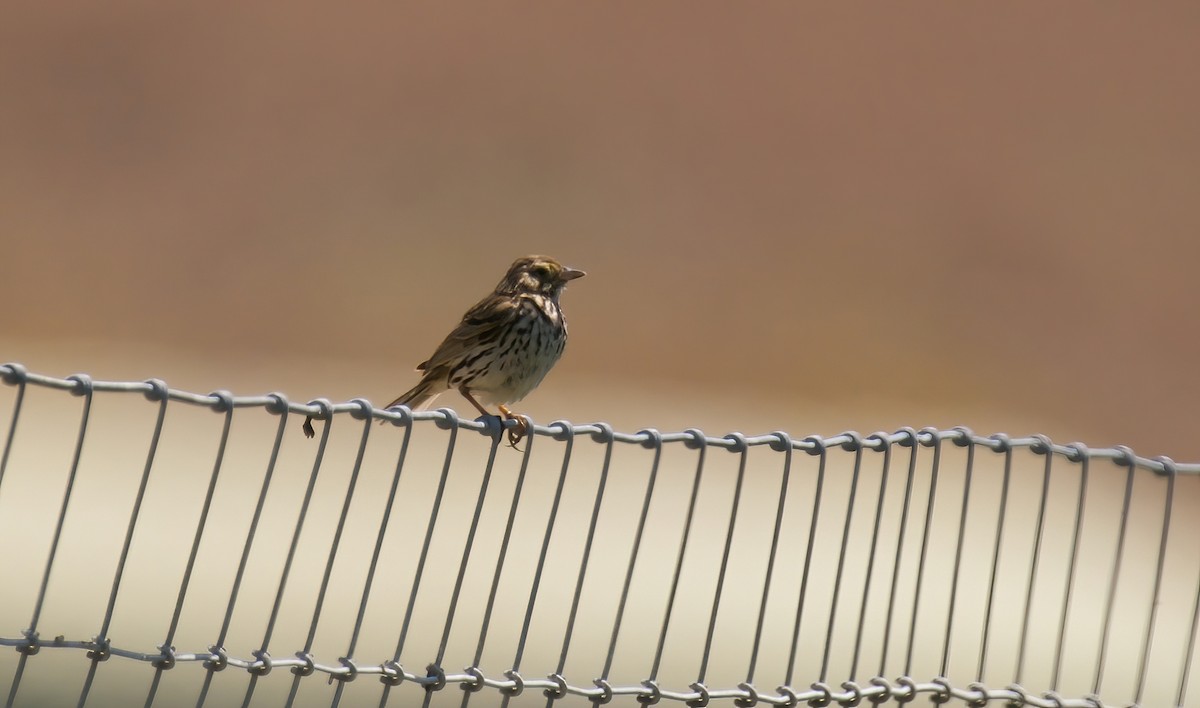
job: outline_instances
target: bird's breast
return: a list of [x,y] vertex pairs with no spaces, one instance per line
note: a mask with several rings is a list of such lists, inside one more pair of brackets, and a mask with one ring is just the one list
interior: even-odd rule
[[512,403],[522,399],[538,386],[563,353],[567,335],[565,321],[558,306],[547,298],[530,298],[522,303],[520,314],[504,332],[497,343],[495,359],[492,366],[472,384],[472,389],[482,392],[495,403]]

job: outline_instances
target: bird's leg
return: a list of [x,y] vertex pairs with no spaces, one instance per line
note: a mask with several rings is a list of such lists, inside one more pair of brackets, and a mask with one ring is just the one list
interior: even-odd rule
[[458,391],[484,416],[492,416],[494,415],[485,408],[472,396],[470,392],[465,386],[461,386]]
[[515,449],[517,445],[528,433],[528,425],[524,417],[514,413],[504,405],[498,405],[499,409],[505,418],[516,421],[516,425],[507,432],[508,440],[511,447]]
[[312,439],[315,435],[315,431],[312,424],[312,417],[306,417],[305,421],[302,427],[303,432],[306,437]]
[[[513,413],[505,405],[498,405],[499,409],[505,418],[516,421],[517,425],[507,431],[507,435],[510,446],[516,449],[516,445],[524,438],[528,431],[528,426],[523,418]],[[464,386],[459,388],[459,392],[484,416],[491,416],[494,415],[485,409],[471,394],[467,388]]]

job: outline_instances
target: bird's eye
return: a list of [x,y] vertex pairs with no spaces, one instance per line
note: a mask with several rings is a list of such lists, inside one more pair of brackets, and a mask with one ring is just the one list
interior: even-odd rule
[[542,279],[547,279],[550,275],[550,271],[548,267],[543,265],[539,265],[532,269],[535,275]]

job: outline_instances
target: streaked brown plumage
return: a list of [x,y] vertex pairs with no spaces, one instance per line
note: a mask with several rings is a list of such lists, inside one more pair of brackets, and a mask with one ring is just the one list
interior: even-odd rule
[[[514,443],[524,435],[524,423],[504,405],[521,400],[538,386],[563,353],[567,337],[566,322],[559,304],[559,299],[567,283],[584,275],[583,271],[565,267],[553,258],[533,255],[517,259],[492,293],[467,311],[459,325],[449,334],[429,359],[416,367],[423,374],[418,384],[385,407],[405,405],[415,409],[427,404],[442,393],[455,388],[484,415],[492,415],[483,404],[497,404],[504,417],[518,419],[518,427],[509,431],[510,442]],[[305,422],[305,432],[310,438],[313,434],[310,421]]]

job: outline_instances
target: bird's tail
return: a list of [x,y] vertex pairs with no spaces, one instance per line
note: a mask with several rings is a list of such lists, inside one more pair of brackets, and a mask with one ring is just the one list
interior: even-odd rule
[[414,410],[430,402],[444,391],[435,390],[434,382],[425,377],[417,385],[386,405],[385,409],[400,405],[404,405]]

